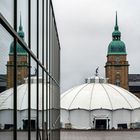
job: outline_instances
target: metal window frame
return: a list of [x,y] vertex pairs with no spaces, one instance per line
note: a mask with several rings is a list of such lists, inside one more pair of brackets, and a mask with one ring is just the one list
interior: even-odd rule
[[[37,115],[36,113],[37,117],[36,119],[37,121],[37,125],[36,128],[37,126],[36,130],[37,128],[36,136],[36,140],[39,140],[40,135],[38,134],[40,134],[39,131],[39,65],[37,62],[37,99],[36,101],[37,105],[36,103],[37,107]],[[37,22],[36,20],[37,24],[37,33],[36,38],[37,36],[37,43],[36,41],[37,45],[37,49],[36,56],[37,54],[37,59],[39,59],[39,0],[37,0],[37,4],[36,2],[37,6],[37,12],[36,10],[37,14]]]
[[45,73],[46,71],[46,73],[55,83],[59,88],[60,86],[60,85],[58,81],[52,76],[42,64],[39,59],[37,59],[36,55],[31,51],[33,50],[30,50],[25,42],[19,37],[17,33],[11,26],[3,16],[0,12],[0,23],[12,36],[16,38],[16,40],[27,52],[28,53],[30,54],[30,57],[32,57],[44,71]]
[[[13,140],[17,140],[17,76],[15,76],[17,73],[17,59],[16,44],[17,42],[25,49],[28,54],[28,65],[29,63],[28,72],[28,140],[32,139],[31,138],[31,68],[31,57],[36,62],[37,68],[37,86],[36,91],[37,89],[37,101],[36,99],[37,105],[37,124],[36,139],[38,140],[40,135],[39,128],[39,82],[39,66],[41,67],[42,71],[42,80],[43,78],[42,87],[42,110],[42,129],[43,127],[42,139],[46,138],[45,137],[44,129],[46,128],[46,135],[48,139],[52,139],[49,136],[51,130],[52,134],[53,134],[52,128],[53,129],[50,125],[50,123],[46,123],[46,127],[45,127],[44,122],[44,92],[45,94],[44,87],[44,77],[45,79],[44,73],[46,73],[46,102],[51,100],[50,99],[50,89],[51,85],[49,83],[54,84],[60,89],[60,79],[55,79],[54,75],[50,73],[50,66],[51,66],[49,61],[51,60],[54,55],[55,54],[47,55],[46,56],[46,67],[44,66],[44,62],[45,56],[44,58],[44,53],[48,54],[49,53],[51,48],[47,48],[52,46],[50,46],[50,41],[48,37],[50,34],[50,24],[48,21],[50,20],[49,11],[51,8],[53,16],[52,14],[53,21],[55,25],[55,30],[57,37],[57,41],[59,45],[59,52],[60,50],[60,44],[58,36],[58,34],[56,26],[55,17],[53,9],[52,1],[50,0],[46,0],[46,11],[44,8],[44,0],[42,0],[42,47],[43,51],[42,58],[42,62],[40,62],[39,57],[39,0],[36,0],[37,6],[37,36],[37,51],[36,55],[32,52],[31,47],[31,0],[28,0],[28,45],[21,39],[16,31],[17,31],[17,0],[14,0],[14,18],[13,16],[14,22],[14,30],[13,28],[7,21],[1,13],[0,14],[0,23],[14,39],[14,66],[14,93],[14,101],[13,105],[14,107],[14,111],[13,115],[14,119]],[[49,120],[48,119],[48,112],[50,114],[50,108],[51,106],[46,103],[46,121],[48,121],[50,121],[50,117],[49,115]],[[46,37],[45,39],[44,33],[45,35],[44,28],[44,15],[45,17],[44,12],[46,12]],[[46,43],[47,49],[46,47],[46,52],[44,52],[44,40],[46,39]],[[60,53],[59,55],[59,61],[58,59],[59,65],[60,63]],[[49,93],[48,91],[48,84],[49,84]],[[60,71],[59,72],[58,71],[60,77]],[[48,67],[47,67],[49,64],[49,70]],[[60,69],[60,65],[59,66],[59,70]],[[49,129],[50,131],[48,131],[48,127]],[[49,94],[49,99],[48,96],[47,96]]]
[[[14,125],[13,134],[13,139],[16,140],[17,140],[17,76],[14,75],[17,75],[17,55],[16,44],[16,40],[17,40],[15,36],[14,38],[14,70],[13,79],[14,83],[13,88],[14,86],[13,90],[14,94],[13,101],[13,107],[14,105],[13,109],[14,107],[13,117],[14,117],[13,121]],[[14,14],[13,12],[14,16],[13,18],[14,22],[14,30],[17,31],[17,0],[14,0],[14,12],[13,10]]]

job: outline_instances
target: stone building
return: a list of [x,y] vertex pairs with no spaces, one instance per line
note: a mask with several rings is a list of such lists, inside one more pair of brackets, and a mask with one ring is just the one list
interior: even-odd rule
[[129,74],[129,91],[131,92],[139,98],[140,98],[140,74]]

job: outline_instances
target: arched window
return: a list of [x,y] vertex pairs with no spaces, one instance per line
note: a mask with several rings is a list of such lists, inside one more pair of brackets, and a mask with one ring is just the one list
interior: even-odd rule
[[120,86],[120,81],[121,80],[117,79],[116,78],[115,85]]

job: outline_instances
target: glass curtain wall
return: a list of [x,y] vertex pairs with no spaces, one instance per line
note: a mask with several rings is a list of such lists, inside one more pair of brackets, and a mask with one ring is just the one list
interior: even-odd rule
[[53,9],[53,5],[51,0],[1,0],[0,3],[0,71],[0,139],[11,140],[60,140],[60,46],[58,34],[55,19],[55,15]]

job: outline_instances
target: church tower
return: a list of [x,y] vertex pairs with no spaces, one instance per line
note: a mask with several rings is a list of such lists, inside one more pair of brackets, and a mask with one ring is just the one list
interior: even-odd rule
[[117,85],[128,90],[128,71],[129,65],[127,59],[127,55],[125,45],[123,41],[121,41],[121,31],[120,33],[117,19],[117,11],[116,14],[116,18],[114,30],[112,34],[112,40],[108,47],[107,57],[107,61],[105,67],[105,73],[107,78],[109,78],[109,83]]
[[[19,43],[17,42],[16,46],[17,54],[17,84],[19,85],[24,83],[24,78],[28,77],[27,76],[28,68],[28,64],[27,59],[28,61],[27,53]],[[14,42],[12,42],[10,46],[9,59],[9,61],[7,61],[7,88],[9,88],[13,87],[13,82],[14,66]],[[21,15],[20,18],[20,24],[18,34],[24,41],[24,34],[22,25],[21,20]]]

